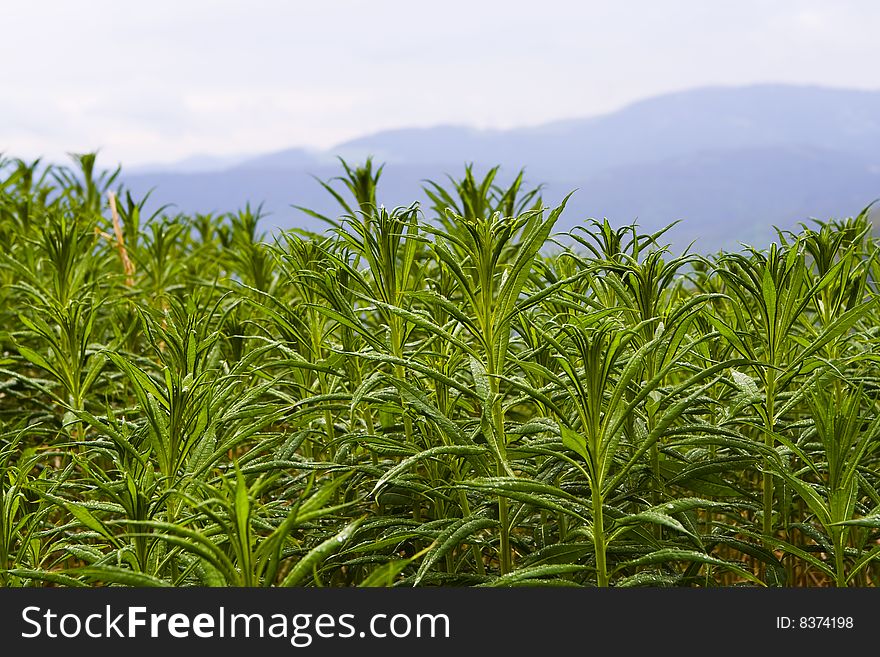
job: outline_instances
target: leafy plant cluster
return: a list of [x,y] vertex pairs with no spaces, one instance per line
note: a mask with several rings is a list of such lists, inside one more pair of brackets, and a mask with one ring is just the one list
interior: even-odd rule
[[270,238],[260,232],[258,209],[220,215],[145,214],[146,199],[135,199],[89,155],[79,155],[73,169],[5,159],[0,168],[0,580],[4,585],[269,586],[729,586],[876,586],[880,577],[880,457],[878,247],[866,214],[782,233],[771,246],[705,256],[669,253],[660,234],[589,220],[563,236],[554,231],[566,203],[552,209],[519,177],[500,185],[495,170],[424,186],[431,203],[390,209],[381,205],[380,169],[368,162],[322,184],[340,205],[339,216],[328,217],[324,235],[291,230]]

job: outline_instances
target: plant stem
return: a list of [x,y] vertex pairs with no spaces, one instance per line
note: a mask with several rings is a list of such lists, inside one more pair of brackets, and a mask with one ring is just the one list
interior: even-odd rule
[[[772,517],[773,511],[774,485],[773,476],[766,467],[763,477],[763,533],[768,543],[768,547],[772,547],[772,538],[774,531],[774,526]],[[768,427],[765,436],[765,445],[772,450],[775,446],[774,427],[774,404],[776,377],[775,370],[771,368],[768,372],[765,407]]]
[[845,549],[843,537],[844,532],[838,528],[833,535],[835,558],[835,587],[842,588],[847,586],[846,582],[844,558],[844,553]]
[[[498,388],[498,380],[494,373],[494,362],[490,361],[487,371],[489,375],[489,389],[492,406],[491,410],[494,427],[495,438],[499,454],[496,471],[498,476],[504,476],[506,472],[505,464],[506,456],[506,436],[504,424],[505,419]],[[499,495],[498,502],[500,529],[499,559],[501,575],[507,574],[513,568],[513,558],[510,543],[510,528],[508,512],[508,501],[506,497]]]
[[510,546],[509,533],[508,500],[504,497],[499,495],[499,519],[501,524],[500,545],[500,574],[504,575],[512,571],[512,555]]
[[597,583],[599,587],[608,587],[608,577],[606,559],[606,544],[604,530],[603,501],[599,483],[594,481],[591,485],[592,508],[593,514],[593,539],[595,551],[597,579]]

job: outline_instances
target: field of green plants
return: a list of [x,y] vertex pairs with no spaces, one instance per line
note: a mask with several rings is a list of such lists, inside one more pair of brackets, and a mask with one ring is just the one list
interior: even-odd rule
[[339,178],[321,183],[339,204],[324,233],[261,233],[259,211],[249,208],[231,214],[182,216],[167,207],[153,216],[89,155],[79,155],[70,168],[3,159],[0,166],[0,581],[5,586],[876,586],[880,581],[880,251],[865,212],[855,218],[803,225],[797,233],[780,232],[776,243],[711,255],[670,253],[661,234],[584,218],[569,234],[557,234],[564,204],[548,208],[521,177],[499,185],[495,170],[424,184],[430,204],[384,208],[379,167],[342,165]]

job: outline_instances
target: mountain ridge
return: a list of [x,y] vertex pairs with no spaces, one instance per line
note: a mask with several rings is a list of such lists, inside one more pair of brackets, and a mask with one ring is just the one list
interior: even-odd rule
[[669,233],[675,245],[685,244],[694,235],[704,250],[730,246],[744,227],[758,239],[772,234],[771,223],[790,228],[804,214],[839,216],[855,214],[880,194],[880,91],[785,85],[753,85],[745,87],[709,87],[676,92],[632,103],[618,111],[582,119],[563,119],[536,126],[499,130],[450,125],[382,131],[347,141],[322,151],[299,148],[284,149],[241,160],[226,169],[201,172],[155,171],[124,176],[134,190],[156,187],[157,202],[177,202],[183,211],[232,210],[216,201],[265,203],[275,227],[317,227],[306,217],[291,210],[290,205],[313,207],[322,212],[334,211],[333,201],[310,176],[326,179],[340,173],[336,155],[356,164],[369,155],[387,164],[379,189],[388,206],[424,198],[419,185],[423,178],[445,180],[445,174],[460,175],[466,162],[483,170],[498,163],[507,177],[524,167],[531,183],[547,183],[547,202],[557,201],[572,188],[580,189],[566,215],[607,217],[615,223],[629,223],[636,217],[650,229],[682,217],[684,221]]

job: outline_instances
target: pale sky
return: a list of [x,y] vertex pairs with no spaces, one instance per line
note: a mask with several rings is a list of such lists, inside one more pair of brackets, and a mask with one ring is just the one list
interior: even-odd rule
[[488,128],[504,128],[604,113],[649,96],[706,85],[735,85],[769,82],[880,89],[880,3],[872,1],[668,0],[593,1],[439,0],[210,1],[0,0],[0,151],[8,156],[62,158],[65,152],[100,149],[102,162],[131,165],[173,161],[195,154],[228,155],[265,152],[296,146],[321,148],[382,129],[455,123]]

